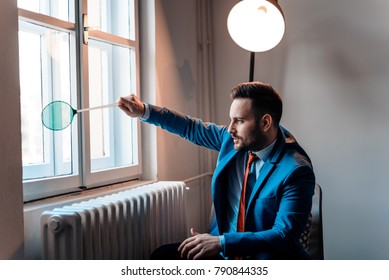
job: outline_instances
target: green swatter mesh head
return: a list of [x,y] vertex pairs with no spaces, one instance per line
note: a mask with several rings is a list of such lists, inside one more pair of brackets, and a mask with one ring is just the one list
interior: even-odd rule
[[63,101],[53,101],[46,106],[42,111],[42,122],[44,126],[51,130],[57,131],[62,130],[69,126],[73,120],[74,116],[77,112],[67,103]]

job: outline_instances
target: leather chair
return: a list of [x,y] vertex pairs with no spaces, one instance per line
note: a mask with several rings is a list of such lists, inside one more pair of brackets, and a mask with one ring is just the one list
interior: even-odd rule
[[300,241],[309,254],[313,260],[324,260],[323,236],[322,213],[322,190],[320,186],[316,183],[314,194],[312,200],[312,207],[311,214],[307,222],[306,228],[301,237]]

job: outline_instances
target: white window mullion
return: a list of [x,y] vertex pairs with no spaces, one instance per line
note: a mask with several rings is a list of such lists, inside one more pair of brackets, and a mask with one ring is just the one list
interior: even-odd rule
[[[90,107],[89,100],[89,70],[88,66],[89,62],[89,50],[88,45],[84,43],[84,29],[87,25],[87,23],[83,21],[87,20],[88,10],[88,1],[81,1],[81,6],[79,7],[78,22],[79,31],[81,34],[77,43],[79,54],[79,59],[78,64],[79,73],[78,77],[79,81],[79,89],[80,93],[78,96],[80,108],[86,108]],[[80,157],[79,161],[80,165],[79,168],[81,176],[80,184],[84,187],[88,185],[87,178],[89,178],[91,173],[91,152],[89,143],[91,138],[90,133],[90,114],[86,113],[78,115],[81,134],[78,143],[80,148],[79,151]]]
[[92,30],[90,31],[89,32],[89,37],[90,39],[94,39],[97,41],[99,41],[112,44],[117,46],[128,47],[134,47],[134,49],[137,45],[137,42],[126,38],[119,37],[115,35],[111,34],[98,30]]
[[74,31],[75,29],[75,25],[74,23],[65,21],[42,14],[37,13],[19,8],[18,11],[19,19],[22,20],[41,25],[47,27],[56,28],[62,31]]

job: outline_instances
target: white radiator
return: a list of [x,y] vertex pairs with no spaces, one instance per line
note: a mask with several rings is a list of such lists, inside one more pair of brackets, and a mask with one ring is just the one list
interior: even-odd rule
[[152,251],[162,244],[182,241],[186,236],[186,204],[185,191],[186,187],[184,182],[158,182],[155,183],[123,191],[114,194],[85,201],[43,212],[41,216],[41,251],[43,259],[147,259]]

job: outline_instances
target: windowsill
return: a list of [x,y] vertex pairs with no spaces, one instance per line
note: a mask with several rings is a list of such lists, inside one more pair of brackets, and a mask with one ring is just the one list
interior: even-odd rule
[[24,211],[31,211],[36,210],[40,208],[46,208],[51,206],[56,207],[61,206],[65,204],[69,204],[77,202],[83,200],[91,199],[98,196],[107,195],[118,192],[123,190],[135,188],[144,185],[153,183],[154,181],[131,180],[133,181],[130,181],[99,187],[83,190],[73,193],[55,196],[55,197],[46,198],[31,202],[26,202],[24,205]]

